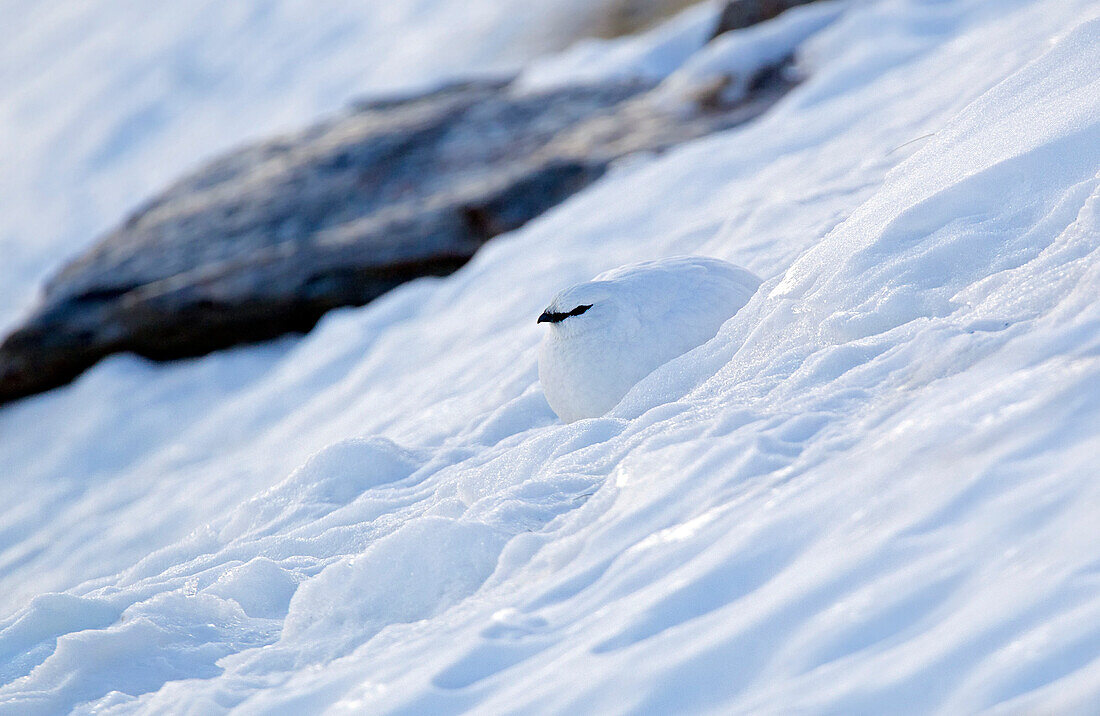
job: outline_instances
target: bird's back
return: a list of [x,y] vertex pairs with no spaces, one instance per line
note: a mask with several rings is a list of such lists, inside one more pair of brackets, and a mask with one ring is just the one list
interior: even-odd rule
[[745,305],[758,288],[761,280],[746,269],[718,259],[688,256],[642,262],[615,269],[599,276],[594,280],[615,283],[637,306],[641,324],[649,329],[640,338],[654,349],[654,359],[668,360],[708,340],[716,334],[721,325]]

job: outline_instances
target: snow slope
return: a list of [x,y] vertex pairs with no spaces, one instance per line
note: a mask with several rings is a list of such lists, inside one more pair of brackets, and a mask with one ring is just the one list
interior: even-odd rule
[[[0,461],[11,476],[0,487],[0,675],[0,713],[303,713],[541,712],[1090,713],[1100,698],[1100,482],[1100,14],[1088,0],[886,0],[855,5],[801,47],[808,80],[759,121],[656,158],[632,162],[525,228],[495,241],[455,276],[412,282],[365,309],[333,313],[309,337],[164,367],[125,357],[108,360],[70,387],[0,410]],[[628,261],[684,253],[710,254],[745,265],[766,279],[760,291],[712,340],[645,378],[609,416],[560,425],[535,380],[536,316],[556,290]]]

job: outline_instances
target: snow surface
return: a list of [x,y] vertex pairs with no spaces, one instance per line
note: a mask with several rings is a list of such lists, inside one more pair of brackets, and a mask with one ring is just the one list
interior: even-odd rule
[[608,79],[657,81],[666,77],[704,46],[718,23],[720,8],[717,2],[704,2],[688,7],[675,17],[643,33],[611,39],[590,38],[577,42],[566,51],[537,59],[524,68],[515,81],[521,91],[538,92],[580,84],[597,83]]
[[[1091,713],[1100,699],[1100,430],[1100,18],[1093,0],[887,0],[856,5],[800,48],[808,79],[769,113],[748,126],[627,166],[521,230],[495,241],[455,276],[409,283],[365,309],[335,312],[307,337],[163,367],[117,356],[66,388],[0,410],[0,580],[0,713],[275,713],[512,712]],[[752,268],[766,283],[714,339],[649,375],[605,418],[559,424],[536,383],[537,314],[558,289],[632,260],[687,253],[717,256]]]
[[836,0],[826,0],[792,8],[771,22],[764,22],[737,32],[727,32],[691,56],[664,80],[654,99],[670,108],[686,104],[690,106],[699,92],[718,88],[717,96],[722,102],[731,104],[744,98],[748,92],[752,81],[762,67],[781,65],[805,40],[838,18],[847,7],[847,3]]

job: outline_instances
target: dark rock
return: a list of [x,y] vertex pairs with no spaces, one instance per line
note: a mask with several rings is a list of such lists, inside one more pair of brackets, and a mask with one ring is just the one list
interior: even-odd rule
[[516,94],[506,81],[487,81],[453,85],[423,95],[359,104],[345,115],[292,136],[252,146],[223,157],[154,198],[48,282],[41,305],[0,347],[0,403],[64,384],[108,354],[126,351],[161,360],[197,355],[233,345],[309,330],[326,311],[339,306],[361,305],[415,276],[448,274],[464,264],[487,239],[520,226],[600,177],[611,161],[631,152],[658,150],[747,120],[763,111],[787,89],[786,80],[778,72],[746,101],[731,107],[709,105],[692,113],[671,113],[646,100],[647,86],[636,83],[562,89],[539,95]]
[[792,7],[808,4],[817,0],[727,0],[711,38],[715,37],[729,31],[745,28],[775,17]]
[[612,0],[600,3],[601,10],[599,15],[588,29],[595,37],[611,38],[635,34],[654,26],[687,7],[698,2],[698,0]]

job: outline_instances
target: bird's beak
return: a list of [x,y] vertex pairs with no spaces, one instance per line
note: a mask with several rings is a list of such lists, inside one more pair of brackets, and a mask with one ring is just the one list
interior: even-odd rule
[[550,323],[556,322],[558,320],[554,314],[548,310],[542,313],[538,318],[537,323],[549,322]]

